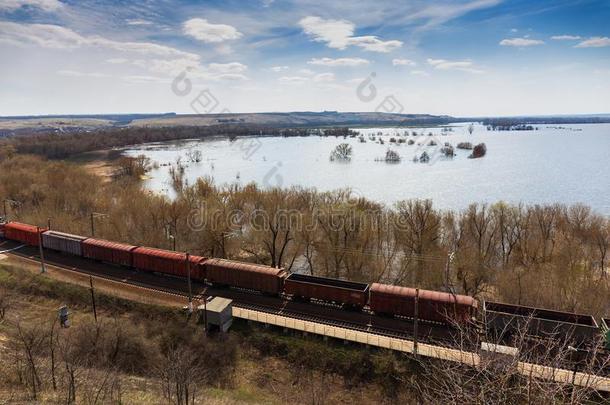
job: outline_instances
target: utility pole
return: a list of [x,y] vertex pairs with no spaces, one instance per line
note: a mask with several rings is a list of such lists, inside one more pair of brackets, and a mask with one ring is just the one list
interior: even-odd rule
[[176,251],[176,240],[175,236],[170,234],[168,238],[172,240],[173,248],[173,249],[171,250]]
[[47,223],[48,230],[51,230],[51,218],[48,218]]
[[[207,311],[207,301],[208,297],[206,296],[204,296],[204,326],[206,334],[208,330]],[[207,291],[207,288],[206,289]]]
[[96,323],[97,325],[97,318],[96,303],[95,299],[93,283],[92,276],[90,276],[90,290],[92,302],[92,306],[94,317]]
[[418,354],[418,310],[419,292],[419,288],[416,288],[416,293],[414,305],[414,345],[413,349],[414,351],[414,355],[417,356]]
[[450,292],[451,290],[449,286],[449,282],[450,266],[454,259],[455,254],[454,250],[448,254],[446,263],[445,272],[445,288],[446,292]]
[[109,215],[103,213],[91,212],[90,216],[91,234],[93,238],[95,235],[94,219],[98,217],[105,217]]
[[191,255],[187,252],[185,256],[186,258],[187,277],[188,287],[188,309],[189,313],[191,313],[193,309],[192,296],[191,275],[190,256]]
[[44,255],[42,240],[42,235],[39,227],[37,227],[38,242],[39,246],[39,251],[41,263],[41,273],[46,273],[46,271]]

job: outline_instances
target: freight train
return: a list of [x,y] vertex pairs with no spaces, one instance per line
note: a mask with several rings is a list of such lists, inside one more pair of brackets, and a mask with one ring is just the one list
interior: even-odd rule
[[33,246],[38,246],[67,254],[144,271],[183,277],[211,285],[243,289],[296,301],[308,301],[328,305],[332,305],[355,311],[366,311],[387,317],[414,318],[425,322],[472,327],[483,324],[491,335],[506,341],[525,327],[528,335],[537,338],[568,339],[571,344],[577,347],[592,346],[605,333],[605,345],[610,350],[610,319],[602,319],[600,328],[592,316],[486,301],[480,306],[477,300],[469,296],[377,283],[369,284],[287,272],[280,268],[216,258],[208,258],[159,249],[143,247],[69,234],[16,222],[0,223],[0,237]]

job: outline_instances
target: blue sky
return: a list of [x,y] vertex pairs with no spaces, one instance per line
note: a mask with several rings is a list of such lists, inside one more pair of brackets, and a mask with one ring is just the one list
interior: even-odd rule
[[[197,112],[340,111],[395,111],[463,116],[541,114],[610,113],[610,1],[443,0],[385,0],[357,2],[311,0],[191,1],[150,0],[141,2],[54,0],[0,0],[0,115],[164,112],[193,113]],[[173,84],[184,90],[184,78],[191,84],[190,91],[173,91]],[[202,90],[209,97],[213,102],[201,102]],[[389,98],[395,101],[390,109],[384,102]]]

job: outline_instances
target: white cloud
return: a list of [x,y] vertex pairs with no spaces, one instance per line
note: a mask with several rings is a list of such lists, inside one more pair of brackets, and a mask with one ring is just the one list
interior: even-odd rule
[[324,19],[316,16],[307,16],[299,21],[299,25],[303,28],[304,33],[310,36],[316,42],[325,42],[329,48],[345,50],[348,46],[356,46],[368,51],[384,53],[390,52],[402,46],[403,42],[398,40],[392,40],[384,41],[375,36],[354,36],[355,26],[352,22],[345,20]]
[[194,18],[183,23],[183,32],[188,35],[198,40],[208,43],[218,43],[230,40],[235,40],[240,38],[244,35],[234,27],[226,24],[215,24],[209,23],[206,19]]
[[580,36],[572,35],[556,35],[551,37],[552,40],[578,40],[582,38]]
[[315,72],[314,71],[310,69],[305,68],[297,71],[298,74],[306,76],[310,76],[315,74]]
[[366,77],[358,77],[350,79],[349,79],[345,81],[345,83],[350,84],[359,84],[363,82],[363,81],[367,79]]
[[335,59],[331,58],[326,57],[322,58],[313,58],[306,63],[313,65],[326,66],[332,67],[349,66],[349,67],[366,65],[370,63],[368,60],[361,58],[337,58]]
[[293,84],[300,84],[309,81],[309,78],[300,76],[283,76],[278,79],[279,82]]
[[18,46],[29,45],[34,45],[46,48],[61,49],[74,49],[88,46],[95,47],[100,47],[123,52],[138,53],[152,56],[169,57],[180,57],[198,61],[199,55],[179,50],[168,46],[145,42],[123,42],[112,40],[99,36],[83,36],[70,29],[56,25],[44,24],[21,24],[10,22],[0,21],[0,41]]
[[106,62],[112,64],[125,64],[129,62],[129,60],[125,58],[109,58],[111,59],[107,59]]
[[61,70],[56,73],[62,76],[73,77],[83,77],[98,78],[111,77],[107,74],[96,72],[82,72],[70,70]]
[[484,72],[483,70],[475,68],[474,63],[468,60],[462,61],[452,61],[441,59],[430,59],[426,59],[428,64],[434,67],[434,69],[441,70],[455,70],[478,74]]
[[429,5],[420,10],[408,15],[407,19],[410,20],[428,19],[427,23],[419,29],[427,29],[435,27],[473,11],[492,7],[502,2],[502,0],[471,0],[473,1],[459,2],[455,1],[451,2],[444,2],[439,4],[438,2],[425,2]]
[[333,82],[335,79],[335,75],[332,73],[321,73],[314,76],[313,79],[314,82]]
[[384,53],[390,52],[401,47],[403,43],[402,41],[394,40],[383,41],[375,36],[361,36],[357,37],[353,37],[348,39],[348,44],[358,46],[368,51]]
[[134,60],[130,64],[152,71],[150,72],[159,73],[172,76],[176,76],[185,71],[194,74],[199,70],[201,70],[201,66],[198,61],[182,58],[175,59],[163,59],[141,60]]
[[608,37],[592,37],[588,39],[581,42],[574,47],[581,48],[591,48],[606,47],[610,46],[610,38]]
[[502,46],[524,47],[542,45],[546,42],[540,40],[532,39],[523,37],[525,38],[516,38],[504,39],[498,43]]
[[123,80],[129,83],[136,84],[152,84],[150,83],[167,84],[172,81],[169,79],[160,77],[143,75],[131,75],[123,77]]
[[326,20],[316,16],[309,16],[300,20],[299,23],[305,33],[313,38],[314,41],[319,42],[326,42],[329,48],[344,49],[347,47],[349,38],[353,36],[355,27],[354,23],[344,20],[334,20],[330,19]]
[[276,72],[281,72],[289,69],[289,66],[282,65],[284,66],[274,66],[270,68],[271,71]]
[[152,25],[153,23],[149,21],[140,19],[127,19],[126,22],[129,25],[137,26],[146,25]]
[[423,76],[426,77],[431,75],[428,72],[420,70],[414,70],[410,72],[413,75]]
[[219,80],[238,81],[245,81],[250,79],[246,76],[242,74],[234,73],[224,73],[214,77],[214,78]]
[[216,73],[242,73],[246,71],[248,67],[242,63],[236,62],[232,62],[228,63],[210,63],[208,66],[209,70]]
[[0,3],[0,11],[14,11],[23,7],[35,7],[47,12],[51,12],[56,11],[64,5],[60,1],[56,0],[2,0]]
[[395,66],[416,66],[416,62],[413,61],[408,59],[393,59],[392,61],[392,65]]
[[278,79],[279,83],[290,84],[302,84],[307,82],[311,83],[315,83],[318,88],[326,86],[331,86],[336,78],[334,73],[328,72],[324,72],[326,73],[321,73],[310,76],[283,76]]

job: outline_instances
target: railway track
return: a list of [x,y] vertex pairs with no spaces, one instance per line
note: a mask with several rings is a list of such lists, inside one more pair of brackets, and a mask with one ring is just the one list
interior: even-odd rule
[[[409,340],[414,340],[414,325],[412,320],[378,316],[368,312],[353,312],[331,306],[312,303],[296,302],[243,289],[220,288],[199,282],[192,281],[192,294],[194,306],[211,296],[225,297],[233,300],[233,306],[305,321],[388,337]],[[188,298],[188,286],[183,278],[138,271],[133,269],[106,264],[82,258],[45,250],[45,263],[58,270],[86,275],[120,285],[138,289],[150,294],[160,294],[177,298],[186,303]],[[457,331],[446,325],[419,321],[417,339],[421,343],[425,343],[443,347],[474,351],[478,350],[477,344],[471,343],[467,348],[457,337]],[[16,257],[29,262],[39,264],[38,248],[21,245],[12,241],[0,240],[0,253]],[[601,374],[605,376],[610,375],[610,370],[605,369]]]
[[[219,296],[232,299],[235,306],[303,320],[396,338],[414,339],[414,324],[408,321],[377,316],[365,312],[359,313],[311,303],[295,302],[247,291],[227,288],[220,288],[193,281],[192,287],[194,302],[200,301],[209,296]],[[51,251],[45,250],[45,263],[60,270],[82,274],[112,282],[138,288],[151,294],[160,294],[170,295],[188,301],[188,285],[182,278],[153,274],[101,263],[78,257],[70,256]],[[420,321],[418,331],[418,341],[437,344],[449,347],[453,346],[452,331],[450,327]],[[38,249],[30,246],[22,246],[11,241],[5,241],[0,249],[10,255],[36,264],[40,263]]]

